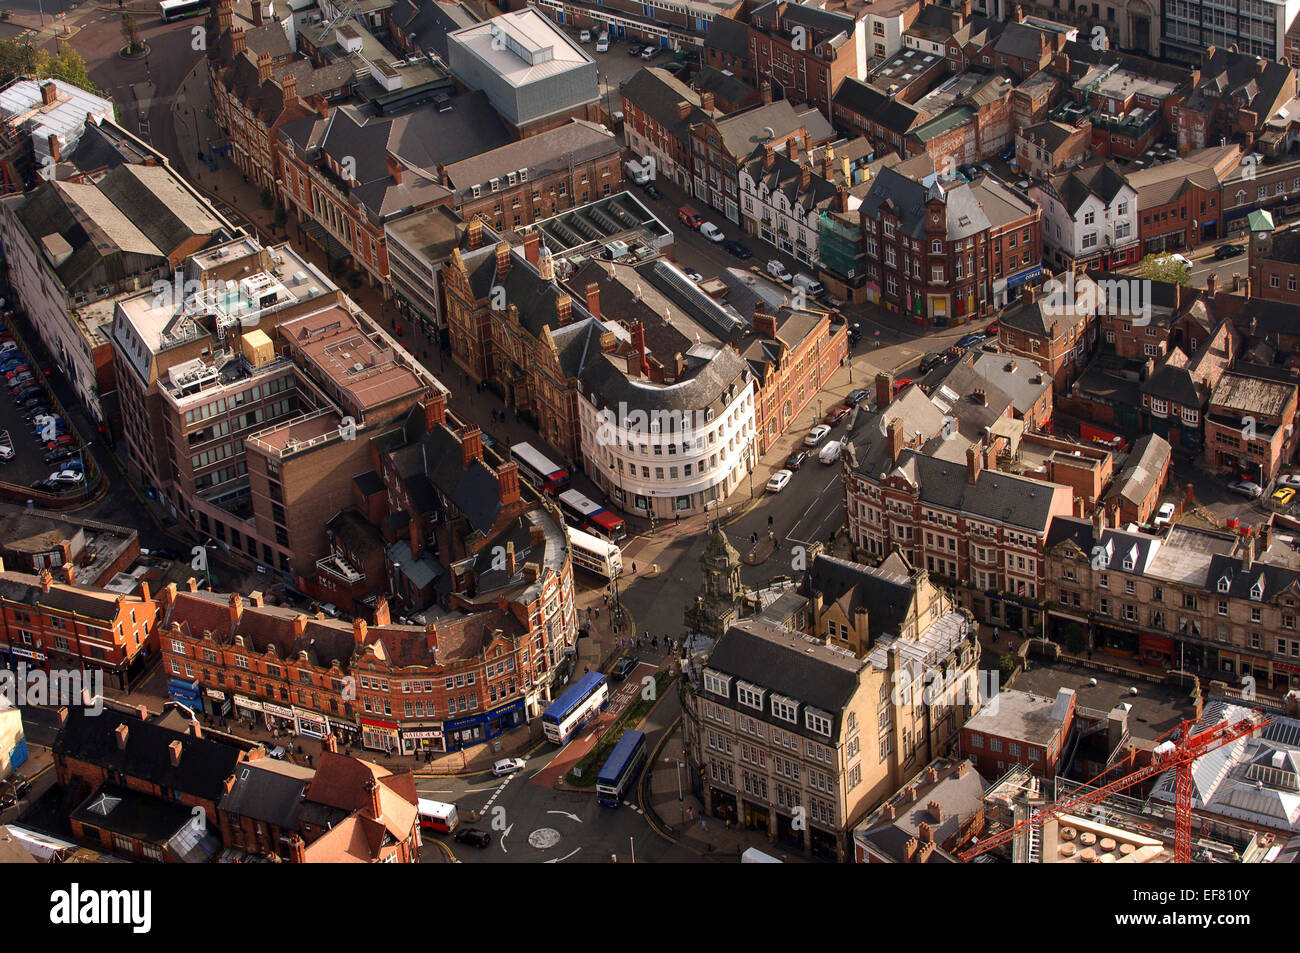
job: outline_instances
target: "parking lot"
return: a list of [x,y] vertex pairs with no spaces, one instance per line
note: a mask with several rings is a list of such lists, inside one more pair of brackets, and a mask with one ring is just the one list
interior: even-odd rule
[[[27,409],[15,405],[13,393],[9,386],[5,386],[0,394],[0,431],[7,432],[9,445],[15,450],[12,458],[0,464],[0,481],[23,487],[30,487],[33,483],[48,478],[52,473],[65,467],[68,463],[45,463],[45,455],[49,452],[43,442],[39,441],[33,423],[26,419]],[[59,433],[67,433],[72,437],[71,447],[76,450],[80,444],[79,437],[72,431],[70,423],[50,389],[45,374],[49,369],[33,358],[30,348],[16,332],[12,320],[6,318],[3,325],[5,336],[12,336],[18,345],[18,352],[10,350],[9,354],[21,354],[24,362],[31,370],[36,378],[32,382],[44,392],[44,406],[48,407],[51,414],[59,416],[65,423]],[[74,495],[87,492],[84,484],[69,487],[63,492]]]

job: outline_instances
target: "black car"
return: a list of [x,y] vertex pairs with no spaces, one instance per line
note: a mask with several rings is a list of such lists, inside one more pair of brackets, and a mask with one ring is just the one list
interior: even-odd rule
[[[925,373],[934,368],[946,364],[951,363],[956,355],[950,351],[945,351],[941,352],[934,352],[924,355],[919,364],[919,369],[921,373]],[[969,335],[966,337],[977,337],[974,335]],[[957,346],[962,346],[960,340]]]
[[454,840],[458,842],[470,844],[479,848],[487,848],[490,843],[490,836],[487,832],[477,828],[461,828],[454,833]]
[[31,386],[16,393],[14,399],[15,404],[20,406],[26,404],[29,400],[41,398],[43,395],[41,389],[35,386]]
[[48,479],[35,481],[31,485],[31,489],[48,492],[55,489],[56,485]]
[[628,50],[628,54],[632,56],[640,56],[644,48],[639,44],[635,43],[631,43]]
[[725,250],[734,256],[742,260],[746,260],[752,257],[752,251],[746,246],[740,242],[735,240],[728,240],[724,245]]
[[642,187],[648,197],[655,200],[659,200],[663,198],[663,192],[652,182],[648,182]]
[[78,456],[79,452],[76,448],[68,447],[63,447],[47,453],[44,457],[45,464],[53,464],[60,463]]
[[639,663],[639,657],[632,655],[625,655],[613,667],[610,674],[613,679],[620,680],[624,679]]
[[870,396],[870,391],[863,389],[856,389],[851,391],[847,398],[848,402],[856,405],[860,404]]
[[1224,260],[1236,257],[1246,253],[1247,250],[1245,246],[1238,244],[1230,243],[1219,246],[1215,249],[1214,256],[1216,260]]
[[784,468],[790,470],[798,470],[808,457],[808,452],[803,450],[796,450],[785,460]]
[[52,415],[48,405],[43,403],[39,403],[24,412],[24,419],[29,422],[33,422],[39,416],[47,416]]

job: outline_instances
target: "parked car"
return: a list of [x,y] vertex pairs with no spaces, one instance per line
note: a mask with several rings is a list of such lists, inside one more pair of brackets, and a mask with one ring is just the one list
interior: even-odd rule
[[919,363],[919,371],[923,374],[927,373],[934,368],[951,362],[954,356],[948,351],[929,353],[923,356]]
[[0,444],[0,461],[6,462],[14,458],[15,454],[14,448],[7,444]]
[[453,837],[455,841],[468,844],[482,849],[487,848],[490,844],[490,837],[488,833],[478,828],[460,828],[454,833]]
[[790,481],[793,475],[790,470],[782,469],[773,473],[766,485],[766,490],[775,493],[780,493]]
[[823,423],[834,426],[848,416],[852,409],[852,406],[846,403],[834,407],[827,413],[823,419]]
[[579,40],[582,43],[590,43],[592,39],[592,35],[589,29],[580,31]]
[[838,440],[829,442],[821,449],[818,456],[820,461],[824,464],[832,464],[839,460],[844,442]]
[[1251,481],[1243,480],[1231,481],[1226,488],[1231,492],[1245,496],[1251,499],[1257,499],[1263,494],[1263,488],[1258,484]]
[[609,51],[609,37],[603,33],[597,40],[595,49],[597,53],[604,53]]
[[77,456],[78,450],[73,447],[64,447],[44,454],[44,462],[50,465],[63,462]]
[[722,243],[726,241],[725,235],[722,230],[710,222],[704,222],[699,229],[700,234],[710,240],[716,243]]
[[726,251],[735,257],[741,260],[746,260],[752,257],[752,251],[744,244],[736,240],[728,240],[723,246]]
[[648,61],[658,55],[659,51],[659,47],[653,46],[646,46],[640,54],[642,59]]
[[660,200],[664,198],[662,191],[652,182],[647,182],[642,187],[647,196],[654,200]]
[[48,478],[50,482],[57,484],[75,484],[84,482],[84,473],[78,471],[64,469],[51,474]]
[[63,434],[54,439],[45,442],[46,451],[52,451],[60,447],[74,446],[75,442],[74,438],[68,434]]
[[617,661],[611,670],[611,677],[617,680],[621,680],[627,677],[635,668],[639,662],[638,657],[633,655],[625,655]]
[[897,396],[909,387],[913,385],[913,380],[905,378],[896,381],[893,385],[893,396]]
[[980,333],[969,333],[958,339],[955,345],[958,348],[964,350],[984,341],[984,335]]
[[986,338],[996,336],[1000,333],[1000,323],[996,320],[985,326],[983,333]]
[[1296,495],[1296,489],[1291,487],[1280,487],[1273,493],[1271,498],[1273,502],[1283,506],[1288,505],[1292,502]]
[[628,54],[632,56],[640,56],[643,52],[643,48],[638,44],[634,43],[630,43],[628,51]]
[[56,489],[56,485],[48,480],[39,480],[34,482],[30,485],[32,489],[40,491],[49,492]]
[[1013,146],[1003,149],[999,154],[999,158],[1004,161],[1011,161],[1015,155],[1015,150]]
[[1152,524],[1157,528],[1169,525],[1172,521],[1177,508],[1174,503],[1168,502],[1161,505]]
[[781,261],[774,259],[768,261],[766,268],[768,274],[777,279],[789,283],[792,279],[792,275]]
[[824,424],[818,424],[810,430],[804,439],[804,444],[810,447],[815,446],[821,442],[826,436],[830,432],[831,428]]
[[860,404],[870,396],[869,390],[859,388],[851,391],[847,398],[847,402],[854,405]]
[[787,459],[784,465],[785,469],[792,471],[797,471],[808,458],[808,452],[803,450],[795,450]]
[[1280,486],[1284,486],[1300,488],[1300,473],[1289,474],[1278,477],[1276,482]]
[[1223,260],[1230,259],[1245,254],[1247,250],[1244,245],[1232,243],[1228,243],[1217,247],[1214,253],[1215,260]]
[[510,775],[524,768],[525,764],[524,760],[519,758],[505,758],[495,762],[493,768],[493,774],[498,777]]
[[43,392],[41,388],[37,386],[29,386],[14,395],[14,401],[16,405],[22,405],[35,398],[39,398],[43,397]]
[[705,221],[700,214],[690,206],[683,206],[678,209],[678,219],[689,228],[698,230]]

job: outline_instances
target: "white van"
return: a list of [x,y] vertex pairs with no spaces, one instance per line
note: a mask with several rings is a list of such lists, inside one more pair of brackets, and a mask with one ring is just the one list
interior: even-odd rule
[[790,282],[792,277],[785,265],[779,260],[774,259],[768,261],[766,268],[769,275],[783,282]]
[[626,160],[624,164],[627,172],[637,186],[648,184],[652,179],[651,168],[653,167],[652,163],[643,159],[641,160]]
[[803,290],[810,296],[815,297],[819,297],[825,293],[825,288],[819,281],[804,273],[797,273],[793,278],[792,283],[794,286]]

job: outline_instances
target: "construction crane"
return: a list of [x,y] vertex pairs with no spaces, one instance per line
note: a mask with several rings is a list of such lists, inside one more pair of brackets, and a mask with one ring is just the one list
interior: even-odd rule
[[[1105,785],[1061,799],[1034,813],[1027,819],[959,853],[959,858],[965,862],[1002,845],[1033,828],[1041,828],[1049,821],[1074,812],[1087,805],[1098,803],[1111,795],[1171,769],[1176,771],[1175,824],[1175,862],[1186,863],[1191,860],[1191,805],[1193,790],[1192,765],[1203,755],[1259,730],[1268,724],[1268,719],[1257,708],[1247,717],[1230,724],[1227,717],[1215,724],[1196,732],[1196,722],[1188,719],[1159,738],[1151,749],[1153,760],[1151,764]],[[1113,768],[1095,778],[1094,783]],[[1172,734],[1177,740],[1167,740]]]

